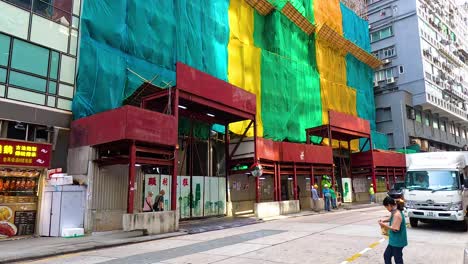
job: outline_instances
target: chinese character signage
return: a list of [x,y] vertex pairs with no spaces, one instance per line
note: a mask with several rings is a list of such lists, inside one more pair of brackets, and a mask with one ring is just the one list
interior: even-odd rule
[[27,166],[42,167],[46,168],[50,166],[51,152],[51,145],[47,144],[33,143],[20,141],[0,140],[0,165]]

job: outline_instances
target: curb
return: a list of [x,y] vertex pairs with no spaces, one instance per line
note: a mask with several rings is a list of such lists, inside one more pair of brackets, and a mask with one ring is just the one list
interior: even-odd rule
[[0,263],[14,263],[35,260],[67,254],[70,254],[107,248],[126,245],[165,239],[168,238],[183,236],[188,234],[185,232],[171,232],[173,233],[159,234],[161,235],[143,236],[137,237],[130,239],[120,239],[115,242],[109,242],[97,243],[93,245],[80,248],[72,249],[58,249],[54,252],[40,253],[33,256],[23,256],[16,258],[0,259]]

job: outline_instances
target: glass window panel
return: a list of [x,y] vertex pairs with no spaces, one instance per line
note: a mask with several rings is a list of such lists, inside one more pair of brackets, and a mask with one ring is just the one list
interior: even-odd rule
[[74,92],[74,87],[72,86],[67,85],[63,84],[60,84],[59,93],[59,95],[65,97],[69,98],[73,98]]
[[62,55],[60,71],[60,81],[63,81],[69,83],[74,84],[75,78],[75,59],[71,57],[63,55]]
[[421,112],[417,111],[416,114],[416,118],[415,119],[417,122],[421,122],[422,121],[421,116]]
[[41,78],[36,77],[12,71],[10,71],[10,74],[9,83],[13,85],[30,89],[40,92],[45,92],[46,90],[46,80]]
[[15,39],[13,45],[12,59],[11,66],[13,68],[43,76],[47,76],[48,65],[49,59],[49,50],[27,42],[21,40]]
[[72,27],[77,28],[79,28],[79,23],[80,21],[78,17],[74,16],[72,18]]
[[69,28],[63,25],[54,22],[36,15],[33,15],[32,23],[31,36],[31,41],[35,42],[54,49],[64,52],[68,52],[68,46]]
[[66,26],[71,26],[71,20],[72,0],[62,0],[58,1],[42,0],[34,0],[33,7],[33,12],[34,12],[42,16],[46,17],[55,22],[60,23]]
[[6,36],[7,35],[0,34],[0,65],[6,66],[8,65],[8,61],[10,46],[10,37]]
[[77,51],[77,45],[78,31],[76,30],[72,30],[71,34],[70,45],[70,54],[75,55],[76,57]]
[[44,105],[45,101],[45,95],[32,92],[24,90],[11,87],[9,87],[8,90],[8,98],[16,100],[28,102],[36,104]]
[[55,107],[56,99],[56,98],[52,96],[48,96],[47,99],[47,106],[51,107]]
[[52,51],[51,61],[50,66],[50,78],[53,79],[57,79],[58,72],[59,58],[59,53],[57,52]]
[[72,101],[70,100],[63,99],[59,98],[57,101],[57,108],[64,109],[62,110],[67,110],[71,111],[72,103]]
[[0,68],[0,83],[5,83],[6,81],[6,73],[7,73],[6,69],[2,68]]
[[6,0],[6,2],[9,2],[19,7],[29,10],[31,9],[31,0]]
[[[29,22],[30,12],[23,10],[12,5],[6,3],[0,0],[0,10],[2,10],[0,17],[0,31],[7,32],[12,35],[25,39],[27,39]],[[14,1],[17,2],[22,2],[20,1]]]
[[56,82],[50,81],[49,84],[49,93],[52,94],[56,94],[57,92],[57,84]]
[[73,14],[77,15],[79,16],[80,14],[81,0],[74,0],[73,3]]
[[5,88],[6,90],[5,85],[0,85],[0,97],[4,97],[5,95]]

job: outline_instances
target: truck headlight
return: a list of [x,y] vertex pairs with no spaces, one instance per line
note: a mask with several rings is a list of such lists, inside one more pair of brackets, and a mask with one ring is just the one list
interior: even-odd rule
[[456,203],[452,203],[449,210],[452,211],[456,211],[461,210],[463,209],[462,202],[458,202]]
[[410,200],[406,200],[405,202],[405,206],[410,209],[415,209],[415,201]]

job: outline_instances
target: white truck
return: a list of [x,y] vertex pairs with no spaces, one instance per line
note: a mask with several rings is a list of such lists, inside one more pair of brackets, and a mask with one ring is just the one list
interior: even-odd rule
[[405,188],[403,193],[409,219],[412,227],[417,227],[419,221],[423,222],[440,221],[455,221],[463,231],[468,231],[468,220],[467,216],[468,204],[468,152],[432,152],[430,153],[424,153],[410,154],[406,155],[407,171],[405,179]]

